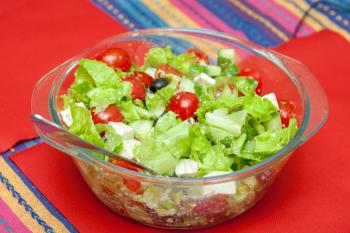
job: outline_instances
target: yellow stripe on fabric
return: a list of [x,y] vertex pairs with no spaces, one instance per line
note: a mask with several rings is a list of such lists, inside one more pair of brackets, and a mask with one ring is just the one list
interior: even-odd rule
[[[275,3],[280,5],[280,6],[285,8],[290,12],[295,15],[299,18],[301,19],[303,15],[303,12],[302,12],[298,9],[292,4],[284,0],[274,0]],[[306,24],[313,28],[314,30],[319,31],[323,29],[323,26],[318,22],[313,19],[314,18],[307,17],[304,22]]]
[[[340,34],[346,38],[348,40],[350,40],[350,34],[344,29],[340,27],[329,19],[328,18],[328,17],[314,9],[315,10],[311,10],[309,14],[313,16],[323,23],[326,27]],[[286,8],[297,16],[301,18],[303,14],[298,8],[291,3],[287,2],[283,0],[275,0],[275,2]],[[310,17],[306,17],[305,22],[316,30],[318,31],[323,29],[325,28],[312,18]],[[296,2],[305,12],[309,7],[310,5],[304,1],[301,0]]]
[[230,0],[230,2],[248,15],[262,23],[284,41],[286,41],[290,38],[287,35],[274,26],[271,22],[264,18],[258,15],[251,10],[239,1],[235,0]]
[[[7,178],[10,184],[14,186],[14,188],[21,196],[32,208],[35,213],[44,221],[48,224],[47,225],[53,228],[54,232],[64,233],[69,231],[58,219],[49,212],[46,208],[36,197],[22,181],[18,176],[5,161],[1,156],[0,161],[0,171],[2,172],[3,176]],[[0,196],[8,206],[20,219],[25,226],[29,229],[34,232],[44,232],[44,228],[37,223],[35,219],[25,210],[23,206],[19,204],[17,198],[13,197],[10,191],[6,189],[5,185],[0,182]]]
[[[185,14],[173,5],[172,5],[170,1],[166,0],[142,0],[143,4],[146,6],[156,14],[163,20],[172,27],[198,28],[200,28],[200,26]],[[205,41],[199,41],[191,40],[191,43],[198,47],[200,50],[205,51],[205,53],[211,57],[215,57],[218,48],[223,47],[218,43],[211,41],[205,44]]]

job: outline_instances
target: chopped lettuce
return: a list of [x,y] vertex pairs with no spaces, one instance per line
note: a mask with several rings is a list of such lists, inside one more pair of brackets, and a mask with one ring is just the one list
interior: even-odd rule
[[137,120],[131,123],[130,124],[130,125],[133,129],[135,133],[135,137],[141,141],[148,136],[148,135],[152,130],[153,122],[152,120],[148,120],[140,119],[141,120]]
[[175,157],[179,159],[180,158],[187,157],[189,153],[190,145],[189,131],[190,125],[187,121],[183,121],[174,127],[171,128],[157,137],[157,141],[158,140],[162,141],[169,152]]
[[291,119],[288,128],[284,128],[274,132],[268,131],[255,137],[255,148],[254,153],[271,154],[273,154],[280,150],[290,142],[294,136],[298,129],[297,124],[295,119]]
[[159,90],[153,95],[149,94],[146,97],[146,101],[145,99],[147,109],[154,114],[154,115],[159,116],[166,110],[166,106],[167,106],[170,99],[172,97],[176,90],[177,85],[177,81],[174,81],[170,83],[170,84]]
[[225,115],[221,113],[206,113],[205,118],[206,128],[205,126],[206,131],[209,136],[213,141],[217,141],[223,139],[227,137],[235,137],[240,135],[241,133],[241,128],[242,126],[245,122],[247,116],[247,112],[244,110],[240,110],[242,111],[237,111],[230,114]]
[[70,106],[73,122],[70,128],[69,129],[70,132],[91,143],[98,146],[103,147],[104,147],[104,143],[95,127],[95,126],[91,118],[91,114],[89,110],[84,107],[80,106],[76,104],[71,104]]
[[164,133],[169,130],[169,129],[174,127],[180,123],[181,123],[181,120],[176,118],[177,116],[178,115],[171,111],[169,111],[159,118],[154,128],[156,133],[160,134],[163,133]]
[[202,159],[202,163],[200,168],[201,172],[208,172],[206,173],[213,171],[230,171],[232,165],[235,159],[225,156],[224,150],[225,152],[225,150],[224,146],[220,145],[215,145],[210,148],[208,152],[204,155]]
[[125,120],[130,123],[140,119],[154,119],[155,117],[153,113],[149,111],[142,107],[136,105],[131,101],[127,101],[125,102],[120,102],[118,105],[121,110],[124,120]]
[[233,80],[234,86],[237,90],[245,95],[250,96],[254,96],[255,94],[255,90],[258,84],[258,83],[256,80],[242,76],[237,76],[239,77],[234,77]]
[[204,133],[201,129],[199,125],[200,124],[194,124],[189,130],[189,136],[191,140],[190,149],[190,158],[199,161],[201,157],[209,151],[211,147],[211,143],[206,137]]
[[173,176],[175,168],[178,162],[178,161],[166,148],[162,141],[158,140],[157,138],[152,135],[150,135],[142,141],[141,145],[136,147],[134,151],[135,156],[140,163],[145,165],[149,167],[157,172],[162,175]]
[[167,64],[172,58],[174,56],[170,48],[170,47],[161,48],[159,47],[154,47],[149,50],[145,58],[145,64],[155,67],[157,67],[163,64]]
[[105,143],[104,148],[105,149],[113,152],[118,153],[123,149],[123,140],[121,136],[113,129],[113,127],[107,124],[97,124],[96,126],[96,130],[100,133],[104,132]]
[[84,59],[80,60],[80,67],[84,68],[85,70],[90,76],[94,81],[96,86],[98,86],[117,87],[117,83],[118,77],[117,73],[110,67],[103,62],[98,61],[94,60],[93,60]]
[[255,118],[258,122],[265,122],[271,119],[273,114],[277,112],[278,111],[277,107],[272,104],[269,100],[261,98],[262,97],[256,96],[244,96],[246,97],[242,97],[243,101],[244,108],[248,113],[251,117]]

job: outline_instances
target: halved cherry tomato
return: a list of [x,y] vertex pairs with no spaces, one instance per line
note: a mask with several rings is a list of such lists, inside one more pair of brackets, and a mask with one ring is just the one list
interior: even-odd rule
[[134,71],[132,75],[129,77],[131,77],[138,80],[142,83],[147,87],[149,87],[151,84],[153,80],[153,78],[149,75],[146,73],[142,71]]
[[115,122],[121,122],[123,119],[123,117],[119,108],[116,106],[112,104],[113,105],[109,105],[105,110],[101,112],[96,114],[93,111],[92,114],[92,118],[94,123],[96,124],[100,123],[103,124],[107,124],[107,123],[112,121]]
[[282,99],[278,99],[278,104],[280,109],[280,113],[282,125],[284,127],[288,127],[290,119],[295,118],[296,116],[296,110],[297,108],[295,103],[289,100]]
[[258,84],[255,90],[256,94],[260,95],[262,91],[262,82],[260,74],[258,71],[255,71],[249,68],[244,68],[246,69],[241,70],[238,76],[245,76],[250,77],[258,82]]
[[139,99],[143,101],[144,101],[146,95],[146,91],[145,87],[142,82],[137,79],[130,77],[126,77],[122,79],[123,81],[130,82],[132,84],[132,88],[131,93],[132,99]]
[[123,180],[124,185],[131,191],[137,194],[141,194],[143,193],[142,186],[140,182],[133,179],[125,178]]
[[122,160],[112,159],[111,162],[112,164],[128,169],[134,171],[139,171],[139,168],[136,166],[127,162],[121,161]]
[[166,64],[161,64],[163,65],[160,65],[157,69],[155,73],[156,77],[161,77],[162,73],[162,72],[176,75],[181,77],[184,74],[178,70]]
[[[141,183],[133,179],[128,178],[124,178],[123,181],[124,185],[131,191],[135,193],[140,194],[143,192]],[[135,166],[126,162],[114,159],[113,160],[112,158],[111,163],[124,168],[135,171],[136,171],[140,170]]]
[[209,64],[209,59],[207,55],[205,53],[198,49],[194,48],[191,48],[186,51],[187,54],[192,54],[195,58],[197,64],[201,63],[201,61],[207,64]]
[[196,111],[199,105],[199,101],[198,97],[194,94],[190,92],[180,92],[176,94],[170,99],[170,101],[168,107],[169,110],[174,112],[178,114],[181,120],[185,120],[192,117]]
[[105,63],[114,69],[121,69],[122,71],[126,71],[130,69],[131,65],[131,60],[129,55],[124,49],[120,48],[109,48],[96,57],[96,59]]

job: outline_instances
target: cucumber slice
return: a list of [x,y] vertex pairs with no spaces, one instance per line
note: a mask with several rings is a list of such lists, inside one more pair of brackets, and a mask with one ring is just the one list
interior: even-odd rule
[[226,48],[227,49],[219,49],[218,52],[218,57],[217,62],[219,66],[225,65],[234,64],[235,60],[235,51],[234,49],[230,49]]
[[206,68],[206,72],[208,75],[214,77],[212,76],[217,76],[221,75],[221,72],[222,70],[220,66],[211,65],[207,65]]

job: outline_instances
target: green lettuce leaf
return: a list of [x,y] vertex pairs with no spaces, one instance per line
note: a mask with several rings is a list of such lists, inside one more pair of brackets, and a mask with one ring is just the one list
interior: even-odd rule
[[147,109],[155,115],[160,116],[165,110],[171,97],[173,96],[176,90],[177,85],[177,81],[174,81],[170,83],[170,84],[159,90],[153,95],[147,95],[145,101]]
[[184,121],[169,129],[168,130],[157,137],[157,140],[162,141],[167,149],[175,158],[180,159],[178,158],[188,157],[189,154],[190,144],[191,141],[189,137],[189,131],[190,125],[188,121]]
[[95,145],[99,146],[103,148],[104,147],[104,143],[95,127],[95,126],[91,118],[91,114],[89,110],[83,107],[79,106],[75,104],[71,104],[70,106],[73,122],[69,129],[70,132]]
[[95,87],[95,85],[94,81],[91,77],[86,71],[83,67],[79,66],[75,72],[74,74],[75,78],[74,82],[72,83],[67,92],[68,96],[72,98],[75,102],[81,102],[85,104],[86,106],[90,106],[89,105],[90,100],[87,94],[91,89]]
[[234,87],[241,93],[248,96],[254,96],[255,94],[255,90],[258,84],[259,83],[255,80],[247,77],[241,76],[235,76],[233,79]]
[[203,157],[202,159],[202,163],[200,167],[200,171],[202,172],[221,171],[230,171],[232,165],[235,159],[225,156],[225,150],[224,146],[220,145],[213,145],[209,150]]
[[119,84],[116,88],[112,88],[103,86],[94,88],[90,90],[87,94],[87,95],[90,99],[90,108],[95,108],[96,113],[97,112],[101,112],[111,104],[113,104],[124,101],[130,100],[131,92],[131,84],[128,82],[119,82]]
[[255,137],[255,148],[254,153],[269,154],[273,154],[279,151],[291,141],[298,129],[297,124],[295,119],[291,119],[288,128],[284,128],[274,132],[268,131]]
[[174,56],[174,55],[171,50],[170,47],[161,48],[159,47],[153,47],[155,48],[151,48],[147,53],[145,59],[145,64],[148,65],[155,67],[157,67],[162,64],[167,64]]
[[151,168],[157,172],[162,175],[173,176],[175,168],[178,162],[178,161],[166,148],[162,141],[158,140],[157,138],[152,135],[150,135],[141,142],[141,145],[136,147],[134,151],[136,157],[138,161],[147,166]]
[[98,133],[105,132],[104,136],[105,140],[105,142],[104,149],[117,153],[119,153],[123,148],[123,140],[121,136],[113,129],[113,127],[107,124],[97,124],[96,127],[96,131],[97,129]]
[[154,119],[155,117],[155,115],[151,112],[147,110],[142,107],[136,105],[131,101],[124,101],[126,102],[121,101],[118,105],[118,106],[121,110],[123,117],[128,123],[133,122],[140,119]]
[[206,113],[205,118],[206,118],[205,122],[206,124],[205,129],[210,138],[214,141],[218,141],[223,139],[227,137],[235,137],[240,136],[241,132],[241,128],[244,123],[245,123],[247,115],[247,112],[244,110],[240,110],[242,111],[237,111],[227,115],[220,113],[221,114],[210,113]]
[[269,100],[261,98],[260,96],[244,96],[246,97],[242,97],[244,108],[248,113],[251,117],[255,118],[258,122],[265,122],[271,119],[274,114],[278,111],[277,107],[272,104]]
[[192,125],[190,129],[189,130],[189,136],[191,140],[190,154],[190,158],[195,160],[200,162],[200,158],[208,152],[212,146],[211,143],[206,137],[202,131],[199,124],[197,123],[193,125]]
[[169,130],[169,129],[174,127],[180,123],[181,123],[181,120],[176,118],[177,116],[178,115],[171,111],[166,112],[163,116],[159,118],[154,128],[154,129],[157,134],[161,134],[164,133]]
[[80,61],[80,67],[84,68],[85,70],[90,76],[94,81],[96,86],[100,86],[115,87],[117,86],[118,75],[117,74],[114,70],[103,62],[98,61],[94,60],[82,59]]

